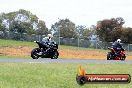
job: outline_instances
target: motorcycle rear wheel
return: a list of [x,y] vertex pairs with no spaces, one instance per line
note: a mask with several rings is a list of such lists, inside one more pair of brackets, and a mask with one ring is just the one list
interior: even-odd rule
[[31,57],[34,59],[38,59],[39,57],[38,52],[39,54],[40,49],[38,48],[34,48],[31,52]]

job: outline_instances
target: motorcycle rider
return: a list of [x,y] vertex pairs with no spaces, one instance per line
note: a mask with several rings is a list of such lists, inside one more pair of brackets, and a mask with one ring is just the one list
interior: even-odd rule
[[118,56],[122,49],[123,50],[124,50],[121,44],[121,39],[117,39],[117,41],[115,41],[112,45],[112,49],[113,47],[116,52],[115,55]]
[[49,45],[52,41],[53,35],[52,34],[48,34],[47,37],[43,38],[42,41],[43,43],[47,43],[48,44],[49,42]]
[[43,38],[41,43],[47,47],[47,50],[44,52],[49,52],[51,48],[50,46],[52,42],[53,44],[53,39],[52,41],[53,35],[52,34],[48,34],[47,37]]

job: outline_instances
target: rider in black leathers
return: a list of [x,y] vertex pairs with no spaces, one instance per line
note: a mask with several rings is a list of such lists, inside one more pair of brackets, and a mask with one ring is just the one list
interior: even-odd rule
[[48,34],[47,37],[43,38],[41,43],[47,47],[47,50],[44,52],[50,52],[51,46],[50,48],[51,44],[52,42],[53,44],[52,36],[53,38],[52,34]]
[[118,56],[122,49],[123,50],[124,50],[121,44],[120,45],[121,40],[120,39],[116,39],[118,40],[116,41],[112,44],[112,49],[113,47],[116,52],[115,55]]

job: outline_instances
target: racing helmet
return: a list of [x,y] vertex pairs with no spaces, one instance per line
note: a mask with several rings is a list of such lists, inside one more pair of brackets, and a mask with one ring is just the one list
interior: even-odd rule
[[121,40],[122,39],[117,39],[117,43],[118,41],[120,44]]
[[50,38],[52,38],[54,36],[51,34],[46,35]]

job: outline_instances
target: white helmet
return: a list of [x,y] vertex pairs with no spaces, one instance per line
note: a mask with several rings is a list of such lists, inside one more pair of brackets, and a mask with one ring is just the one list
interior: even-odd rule
[[51,38],[54,36],[51,34],[46,35]]
[[122,39],[117,39],[117,43],[118,41],[120,44],[121,40]]

